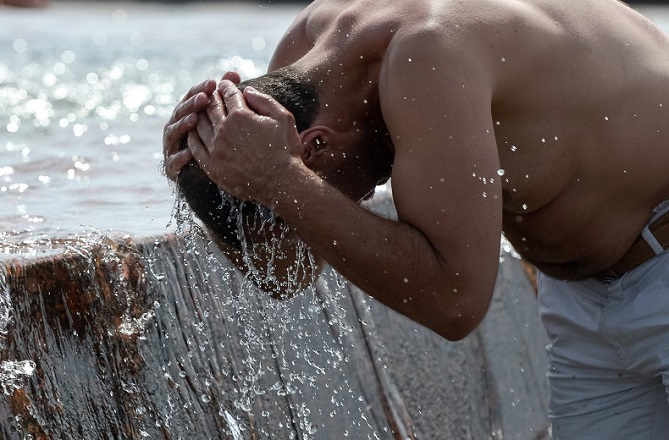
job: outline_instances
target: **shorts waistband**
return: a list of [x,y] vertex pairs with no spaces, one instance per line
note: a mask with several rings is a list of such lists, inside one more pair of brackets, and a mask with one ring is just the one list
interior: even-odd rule
[[634,269],[662,252],[669,247],[669,204],[665,203],[659,206],[661,209],[651,220],[624,256],[616,263],[608,269],[595,276],[595,278],[602,279],[608,279],[617,278],[629,271]]

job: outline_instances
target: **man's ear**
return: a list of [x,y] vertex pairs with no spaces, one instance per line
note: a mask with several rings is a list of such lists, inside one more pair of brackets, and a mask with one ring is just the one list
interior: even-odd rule
[[332,146],[336,138],[336,132],[329,127],[320,125],[308,128],[300,133],[301,146],[302,146],[301,156],[304,163],[309,167],[315,165],[316,161],[322,157],[329,146]]

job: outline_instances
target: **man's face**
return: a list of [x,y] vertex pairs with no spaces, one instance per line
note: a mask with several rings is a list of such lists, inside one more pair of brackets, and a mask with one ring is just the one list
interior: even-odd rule
[[330,184],[356,202],[362,201],[372,195],[378,182],[382,177],[376,171],[377,167],[370,163],[368,156],[359,153],[360,145],[356,142],[352,145],[339,145],[328,149],[319,160],[312,163],[310,168]]

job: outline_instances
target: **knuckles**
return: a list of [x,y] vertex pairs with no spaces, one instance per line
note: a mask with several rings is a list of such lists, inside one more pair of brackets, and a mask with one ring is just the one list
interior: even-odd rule
[[286,124],[290,127],[294,127],[296,124],[295,118],[293,114],[284,108],[281,108],[281,112],[280,114],[283,121]]
[[178,141],[178,134],[176,134],[178,127],[178,123],[171,124],[167,124],[164,128],[163,137],[164,148],[171,149],[172,145]]

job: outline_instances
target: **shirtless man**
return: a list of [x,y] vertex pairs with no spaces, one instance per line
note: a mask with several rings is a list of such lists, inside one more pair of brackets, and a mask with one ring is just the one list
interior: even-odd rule
[[[520,254],[539,268],[540,309],[549,337],[550,411],[555,439],[664,439],[669,431],[669,257],[661,232],[646,228],[657,210],[663,215],[669,188],[669,38],[646,19],[616,0],[509,0],[437,1],[316,0],[295,20],[276,50],[269,71],[290,67],[318,86],[319,110],[309,129],[298,131],[289,112],[275,100],[249,87],[240,93],[237,74],[227,73],[217,87],[210,81],[194,87],[177,108],[165,131],[166,170],[173,177],[193,157],[212,181],[230,194],[271,207],[315,251],[348,279],[385,304],[452,341],[463,338],[479,324],[489,305],[497,273],[500,233],[504,233]],[[386,220],[367,212],[304,162],[326,144],[325,151],[345,153],[366,128],[374,109],[379,109],[390,137],[389,147],[394,155],[392,186],[398,221]],[[179,151],[178,144],[187,134],[188,149]]]

